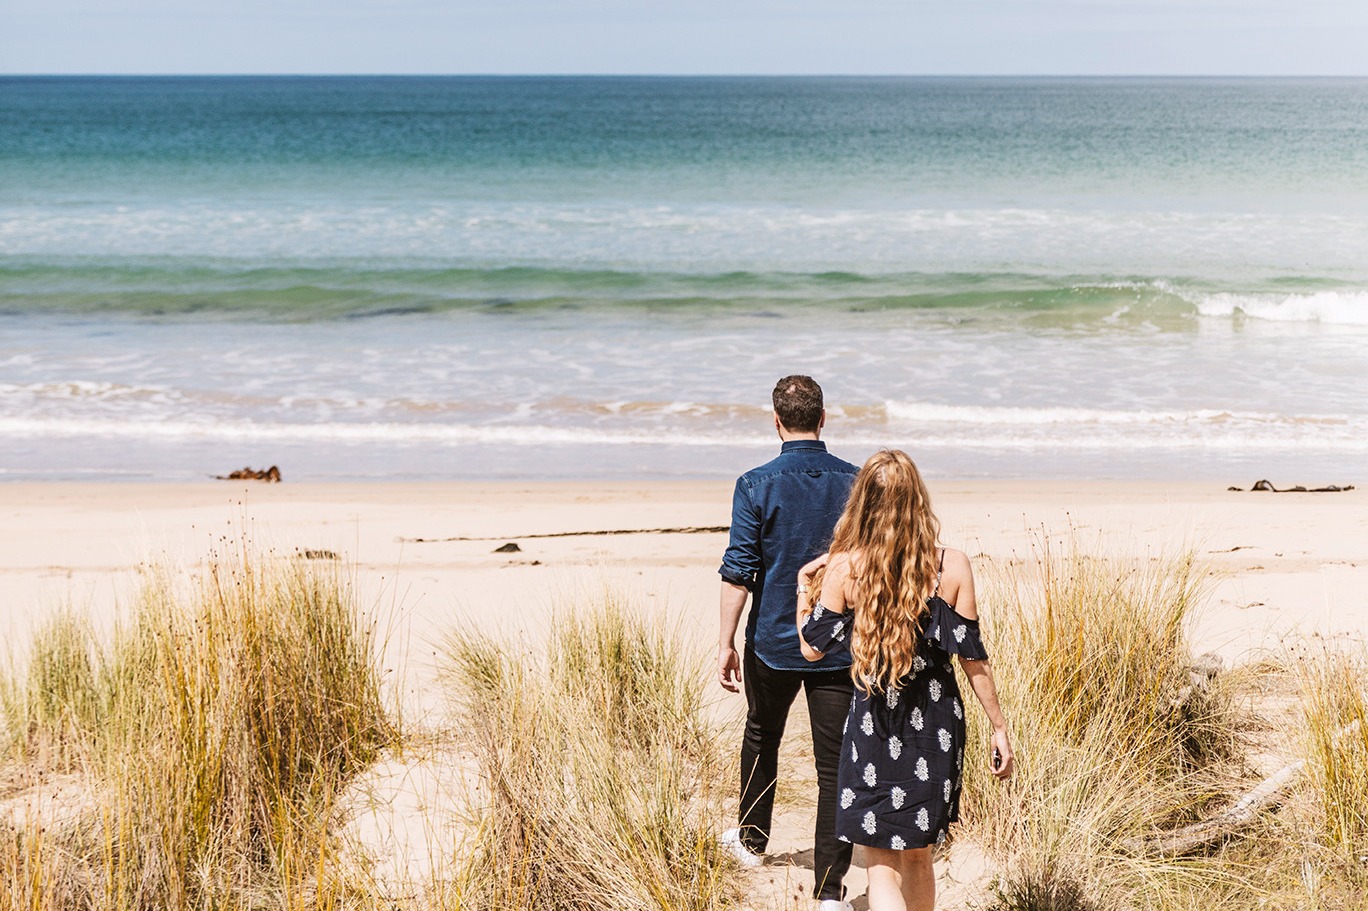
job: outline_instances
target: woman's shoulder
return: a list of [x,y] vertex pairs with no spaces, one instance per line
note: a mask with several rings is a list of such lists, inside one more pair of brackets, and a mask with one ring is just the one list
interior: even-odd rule
[[973,592],[973,573],[970,559],[965,552],[951,547],[945,547],[939,561],[940,573],[938,592],[942,599],[951,605],[959,607],[962,592]]
[[964,551],[951,547],[943,547],[940,565],[943,578],[960,577],[972,574],[972,565],[969,557]]

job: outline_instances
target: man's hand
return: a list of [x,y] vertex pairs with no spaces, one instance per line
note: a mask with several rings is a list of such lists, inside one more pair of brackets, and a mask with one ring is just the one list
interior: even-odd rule
[[721,584],[720,599],[720,617],[718,665],[718,678],[721,686],[732,693],[738,692],[741,681],[741,661],[735,647],[735,643],[741,617],[749,595],[749,589],[723,579]]
[[740,656],[734,647],[724,646],[719,649],[718,664],[720,685],[725,689],[734,693],[739,692],[739,686],[742,681]]

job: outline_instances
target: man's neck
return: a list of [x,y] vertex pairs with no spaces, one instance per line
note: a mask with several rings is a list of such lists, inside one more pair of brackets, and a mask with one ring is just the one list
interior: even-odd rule
[[774,415],[774,426],[783,444],[794,441],[818,441],[824,428],[825,420],[825,412],[823,412],[821,418],[814,429],[810,431],[793,431],[787,428],[780,419],[777,411]]

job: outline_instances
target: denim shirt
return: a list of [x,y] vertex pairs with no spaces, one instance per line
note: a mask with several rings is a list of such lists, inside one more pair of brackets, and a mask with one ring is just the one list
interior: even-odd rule
[[752,595],[745,640],[762,662],[776,670],[827,671],[849,667],[849,659],[832,656],[811,663],[802,656],[796,625],[796,575],[804,564],[827,550],[836,521],[842,512],[859,468],[829,454],[823,441],[793,440],[783,443],[779,457],[742,475],[736,482],[729,544],[718,572],[724,580],[748,588]]

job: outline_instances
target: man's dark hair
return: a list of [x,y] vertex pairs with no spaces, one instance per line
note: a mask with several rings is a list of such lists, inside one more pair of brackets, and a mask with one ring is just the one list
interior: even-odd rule
[[774,411],[785,429],[791,432],[808,433],[818,431],[824,406],[822,389],[815,380],[805,375],[791,375],[780,379],[775,386],[772,397]]

